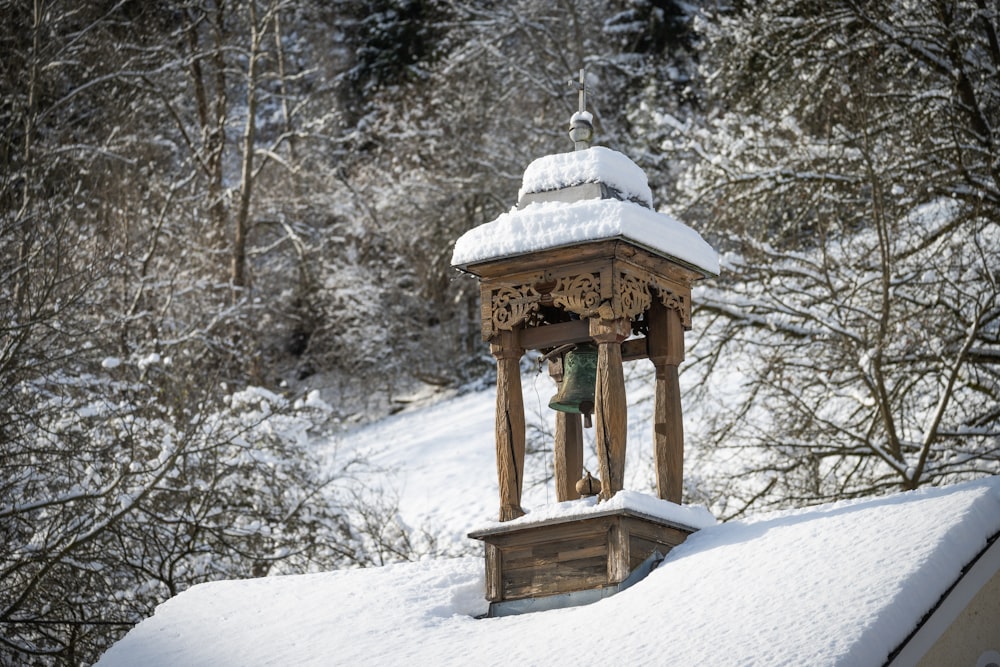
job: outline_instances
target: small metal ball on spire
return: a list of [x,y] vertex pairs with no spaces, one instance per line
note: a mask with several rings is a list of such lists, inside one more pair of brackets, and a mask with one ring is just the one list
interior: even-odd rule
[[569,136],[574,141],[574,149],[578,151],[590,148],[590,143],[593,137],[593,115],[586,110],[586,99],[585,70],[580,68],[577,86],[579,93],[578,111],[571,116]]

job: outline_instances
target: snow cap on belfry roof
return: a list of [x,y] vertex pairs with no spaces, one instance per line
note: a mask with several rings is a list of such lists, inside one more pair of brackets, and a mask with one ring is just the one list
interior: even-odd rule
[[645,174],[640,167],[622,153],[600,146],[581,150],[544,156],[531,162],[524,173],[518,196],[518,209],[539,201],[574,201],[582,199],[614,199],[634,202],[652,210],[652,194]]
[[644,172],[624,154],[604,147],[597,146],[571,152],[544,156],[532,162],[525,171],[516,206],[493,221],[470,230],[456,241],[451,264],[463,270],[469,270],[472,265],[549,249],[613,239],[624,239],[663,257],[680,262],[707,276],[719,274],[719,256],[696,231],[667,214],[653,210],[652,195]]

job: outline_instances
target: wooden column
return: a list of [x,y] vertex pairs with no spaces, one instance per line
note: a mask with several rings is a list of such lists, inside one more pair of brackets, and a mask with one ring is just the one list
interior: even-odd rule
[[656,375],[654,429],[654,460],[659,497],[678,504],[682,502],[683,480],[683,457],[684,441],[678,368],[684,357],[683,326],[678,312],[663,305],[659,299],[655,298],[648,312],[649,328],[647,341],[649,357],[655,366]]
[[517,344],[516,331],[500,331],[491,342],[491,352],[497,360],[497,386],[495,424],[496,455],[500,501],[499,521],[507,521],[525,515],[520,504],[522,491],[525,450],[525,420],[520,375],[520,361],[523,351]]
[[[581,415],[555,411],[554,475],[557,501],[561,502],[580,498],[576,488],[576,483],[582,475],[583,461],[583,449]],[[557,391],[561,389],[563,377],[563,363],[561,358],[549,359],[549,374],[556,381]]]
[[627,431],[627,411],[621,352],[621,343],[631,334],[631,323],[627,318],[612,320],[590,319],[590,335],[598,345],[598,356],[596,380],[594,421],[596,446],[599,462],[602,487],[599,497],[600,501],[607,500],[623,488]]

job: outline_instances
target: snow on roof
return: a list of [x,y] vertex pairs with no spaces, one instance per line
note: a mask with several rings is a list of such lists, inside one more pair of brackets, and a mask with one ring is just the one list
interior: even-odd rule
[[590,183],[604,183],[619,193],[625,200],[635,200],[652,209],[652,194],[644,171],[624,154],[601,146],[596,146],[583,150],[543,156],[531,162],[524,173],[518,196],[519,201],[525,194],[541,192]]
[[570,203],[558,202],[537,202],[501,215],[495,220],[468,231],[456,241],[451,262],[453,266],[463,267],[496,258],[507,257],[584,242],[621,238],[629,240],[658,254],[676,259],[712,275],[719,274],[719,256],[696,231],[668,215],[647,209],[635,203],[610,199],[590,199]]
[[456,241],[451,265],[463,268],[484,261],[585,242],[613,239],[627,239],[660,255],[679,260],[710,275],[719,275],[718,255],[697,232],[670,216],[652,211],[652,195],[644,171],[622,153],[598,146],[574,152],[548,155],[534,160],[525,171],[518,197],[523,205],[525,195],[573,187],[588,183],[603,183],[622,199],[589,199],[572,202],[535,202],[501,215],[495,220],[470,230]]
[[575,656],[631,665],[739,664],[743,665],[882,664],[1000,528],[1000,477],[976,482],[779,513],[707,527],[691,536],[642,582],[614,596],[588,606],[492,619],[475,619],[486,611],[482,558],[435,560],[362,570],[203,584],[172,598],[107,652],[98,665],[312,665],[396,664],[463,665],[556,664]]
[[533,509],[527,509],[525,515],[513,520],[505,522],[493,521],[477,527],[473,532],[506,528],[521,528],[532,525],[540,525],[576,519],[589,516],[598,516],[624,510],[662,520],[669,523],[697,530],[714,525],[718,522],[708,509],[699,505],[680,505],[645,494],[623,489],[607,502],[598,503],[596,496],[570,501],[553,503]]

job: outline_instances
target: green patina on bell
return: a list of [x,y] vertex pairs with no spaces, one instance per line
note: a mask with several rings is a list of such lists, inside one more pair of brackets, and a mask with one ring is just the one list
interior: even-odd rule
[[584,427],[591,427],[590,417],[594,409],[597,363],[598,354],[597,347],[591,344],[581,344],[563,356],[563,379],[558,392],[549,402],[549,408],[559,411],[584,415]]

